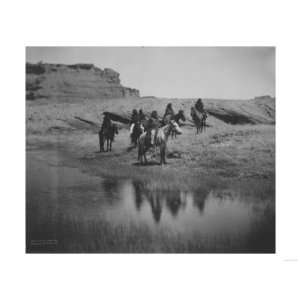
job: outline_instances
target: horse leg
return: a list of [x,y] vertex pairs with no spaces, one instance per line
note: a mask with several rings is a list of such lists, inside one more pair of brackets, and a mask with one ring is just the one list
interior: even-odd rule
[[166,159],[166,146],[164,147],[163,156],[163,163],[166,164],[167,164]]
[[107,143],[106,148],[106,152],[108,152],[109,148],[109,139],[107,137],[107,141],[106,139]]
[[165,153],[166,155],[165,150],[165,145],[161,145],[160,148],[160,164],[163,165],[161,164],[166,164]]
[[143,146],[139,144],[138,149],[138,161],[139,161],[142,166],[144,162],[143,163],[144,149],[144,147]]
[[172,134],[172,139],[176,138],[176,133],[173,129]]
[[161,166],[164,162],[163,161],[163,151],[161,147],[160,152],[160,164]]
[[142,164],[141,155],[141,148],[139,144],[138,149],[138,159],[137,157],[138,163],[139,161],[141,165]]
[[101,133],[99,132],[98,131],[99,145],[100,151],[98,152],[102,152],[102,147],[101,146],[102,142],[101,139],[102,141],[101,137]]

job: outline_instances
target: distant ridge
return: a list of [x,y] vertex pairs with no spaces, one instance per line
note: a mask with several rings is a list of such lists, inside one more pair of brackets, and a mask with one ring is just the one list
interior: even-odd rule
[[70,101],[80,99],[103,99],[114,98],[139,97],[139,90],[132,88],[122,86],[119,73],[109,68],[101,69],[91,64],[87,64],[81,63],[69,65],[44,63],[40,62],[41,63],[26,63],[26,99],[29,100],[42,99],[40,98],[66,100]]

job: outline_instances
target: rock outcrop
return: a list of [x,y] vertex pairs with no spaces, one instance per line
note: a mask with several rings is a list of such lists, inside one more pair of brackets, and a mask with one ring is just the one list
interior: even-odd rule
[[91,64],[76,64],[72,65],[56,64],[40,63],[34,64],[30,63],[26,63],[26,100],[32,100],[44,98],[51,99],[55,98],[64,100],[91,99],[123,98],[126,97],[139,97],[139,91],[136,89],[125,87],[121,85],[120,74],[112,69],[106,68],[103,70]]

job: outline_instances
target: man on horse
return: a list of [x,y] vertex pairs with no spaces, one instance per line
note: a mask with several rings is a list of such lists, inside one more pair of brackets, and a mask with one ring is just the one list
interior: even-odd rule
[[201,98],[199,98],[196,103],[195,106],[195,107],[199,112],[203,113],[204,111],[204,106]]
[[194,107],[191,107],[191,116],[194,121],[196,125],[197,130],[197,134],[200,130],[201,133],[205,128],[206,124],[207,114],[205,110],[204,111],[204,106],[201,98],[199,98],[195,104]]
[[112,123],[112,122],[107,112],[105,112],[103,113],[104,117],[100,131],[103,135],[104,130],[110,127],[111,127]]
[[163,118],[163,123],[166,124],[170,122],[170,120],[172,120],[173,119],[175,114],[173,109],[172,107],[172,103],[168,103],[166,107],[165,112]]
[[141,122],[145,121],[146,117],[142,109],[139,110],[138,118],[139,116],[139,121]]
[[201,113],[202,113],[204,120],[204,122],[207,118],[207,112],[205,111],[203,103],[201,98],[199,98],[195,105],[195,108]]
[[130,134],[132,134],[134,126],[135,126],[135,124],[139,122],[139,117],[138,113],[136,109],[133,109],[130,121]]
[[155,143],[157,135],[158,130],[160,126],[160,123],[158,118],[158,114],[156,110],[155,110],[153,111],[152,112],[150,118],[147,122],[145,127],[146,133],[147,131],[146,135],[147,145],[150,147],[155,145]]
[[107,112],[105,112],[103,113],[104,117],[101,127],[101,128],[98,134],[99,134],[100,151],[104,151],[104,136],[107,130],[112,126],[112,122]]
[[143,113],[141,109],[140,108],[139,114],[136,109],[133,109],[131,117],[130,126],[130,134],[131,144],[137,145],[137,141],[139,137],[144,131],[143,120],[145,119],[145,115]]

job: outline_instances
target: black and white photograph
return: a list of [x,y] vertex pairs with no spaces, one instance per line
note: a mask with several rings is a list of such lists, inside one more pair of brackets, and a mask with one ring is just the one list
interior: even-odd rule
[[1,73],[1,150],[0,253],[1,299],[62,300],[169,300],[221,300],[299,299],[299,240],[299,117],[300,107],[299,92],[300,46],[299,37],[299,5],[297,1],[239,0],[156,0],[98,1],[35,0],[19,1],[1,1]]
[[106,47],[26,46],[26,163],[26,253],[275,253],[276,214],[275,205],[275,129],[276,119],[275,64],[276,48],[271,46],[227,47]]

